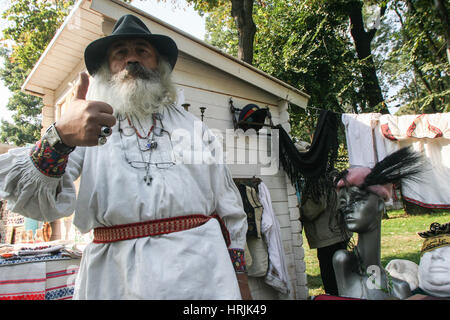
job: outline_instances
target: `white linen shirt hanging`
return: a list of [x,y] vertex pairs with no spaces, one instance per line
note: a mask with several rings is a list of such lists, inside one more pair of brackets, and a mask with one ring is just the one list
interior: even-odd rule
[[258,187],[259,199],[263,207],[261,230],[266,240],[269,254],[269,267],[265,277],[265,282],[282,294],[287,295],[291,292],[289,277],[287,269],[287,265],[285,259],[285,255],[281,238],[280,226],[273,210],[269,189],[262,181]]
[[381,115],[380,113],[368,113],[364,114],[343,114],[342,119],[345,129],[349,160],[350,166],[373,168],[376,163],[384,159],[387,155],[383,139],[379,127],[379,119]]
[[[0,198],[6,199],[10,210],[37,220],[52,221],[75,212],[74,224],[83,234],[97,227],[111,226],[193,214],[211,214],[217,212],[229,230],[231,241],[230,248],[244,249],[247,222],[240,195],[225,164],[215,163],[207,128],[201,121],[180,107],[170,106],[163,111],[162,120],[165,129],[171,133],[171,141],[166,133],[156,138],[158,146],[153,152],[151,161],[174,161],[176,165],[158,167],[152,166],[149,172],[153,179],[148,187],[144,182],[145,170],[133,168],[124,160],[125,154],[130,160],[141,161],[141,154],[137,147],[136,136],[121,136],[118,131],[118,122],[113,128],[113,132],[104,146],[96,147],[78,147],[70,154],[65,173],[61,178],[52,178],[44,175],[35,168],[29,157],[30,148],[16,148],[0,156]],[[241,299],[240,292],[231,260],[217,220],[213,218],[200,227],[164,235],[127,240],[106,244],[89,243],[84,252],[76,284],[74,299]],[[212,164],[191,164],[184,162],[190,156]],[[78,195],[74,182],[81,175]],[[150,122],[142,125],[149,128]],[[123,141],[125,150],[121,146]]]

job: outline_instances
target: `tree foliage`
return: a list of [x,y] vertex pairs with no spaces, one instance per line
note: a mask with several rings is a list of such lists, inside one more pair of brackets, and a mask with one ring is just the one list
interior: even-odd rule
[[[380,35],[374,42],[377,49],[376,58],[378,62],[381,77],[385,93],[391,88],[396,87],[400,89],[390,99],[396,102],[401,108],[397,114],[406,114],[450,112],[450,67],[446,51],[446,34],[448,27],[439,17],[439,13],[429,0],[407,0],[405,1],[390,1],[388,8],[387,17],[382,23]],[[447,1],[446,7],[448,11],[450,6]]]
[[[368,102],[364,94],[363,81],[361,74],[361,62],[358,58],[350,35],[348,31],[348,16],[336,11],[333,3],[321,1],[297,1],[280,0],[276,1],[267,1],[254,7],[254,20],[258,28],[255,38],[254,65],[260,69],[308,93],[311,97],[306,111],[299,107],[292,105],[290,110],[291,116],[292,132],[303,140],[310,140],[315,126],[319,109],[332,110],[338,112],[360,112],[367,109]],[[230,54],[236,55],[236,30],[225,7],[219,7],[208,15],[206,20],[207,34],[206,40]]]
[[[340,112],[379,112],[388,113],[387,107],[396,103],[402,107],[399,113],[446,112],[449,108],[449,66],[446,54],[446,37],[448,30],[448,2],[437,0],[433,2],[425,0],[330,0],[266,1],[255,3],[253,18],[257,27],[254,51],[254,65],[274,76],[310,94],[309,111],[292,106],[291,113],[293,132],[303,138],[311,134],[314,127],[316,109],[325,109]],[[236,57],[238,43],[237,38],[238,31],[229,13],[229,3],[222,5],[216,1],[217,8],[208,7],[209,13],[206,19],[207,41]],[[387,102],[384,97],[390,97]]]
[[[450,30],[448,19],[449,3],[441,0],[302,0],[295,1],[284,0],[185,0],[201,14],[206,14],[207,42],[308,93],[311,97],[307,110],[292,105],[290,110],[294,134],[305,140],[313,133],[318,110],[325,109],[340,112],[386,112],[386,103],[397,103],[401,108],[398,114],[413,113],[448,112],[450,108],[450,72],[448,51],[450,40]],[[14,112],[14,123],[2,122],[0,140],[19,145],[34,141],[40,136],[40,111],[42,107],[41,99],[21,93],[20,87],[67,14],[74,1],[12,0],[2,17],[11,23],[3,32],[3,43],[12,43],[11,47],[4,46],[0,53],[5,62],[0,71],[0,77],[13,94],[6,107]],[[373,18],[368,7],[379,11],[374,24],[367,23]],[[238,5],[246,3],[247,7]]]
[[9,22],[9,26],[3,30],[2,42],[4,47],[0,52],[0,56],[4,58],[4,64],[0,71],[0,76],[6,86],[12,93],[7,105],[8,109],[15,112],[13,117],[14,124],[2,120],[0,138],[2,142],[11,143],[19,146],[36,141],[40,136],[40,113],[43,105],[41,99],[21,92],[21,86],[68,13],[73,1],[16,0],[15,0],[11,0],[8,7],[1,16]]
[[[256,4],[263,5],[266,0],[260,0],[256,1],[252,0],[186,0],[187,3],[193,5],[195,10],[197,11],[202,15],[213,12],[222,14],[225,13],[233,20],[234,27],[237,31],[236,33],[238,45],[235,49],[237,54],[238,59],[242,60],[249,64],[253,64],[254,39],[257,29],[253,19],[254,9]],[[177,0],[171,0],[173,4]],[[157,0],[161,2],[166,0]]]

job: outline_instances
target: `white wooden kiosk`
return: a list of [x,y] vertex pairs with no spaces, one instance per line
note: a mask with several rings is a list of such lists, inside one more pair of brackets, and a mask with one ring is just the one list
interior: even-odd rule
[[[184,95],[185,103],[190,104],[188,111],[201,118],[200,107],[205,107],[203,118],[208,127],[224,132],[233,129],[233,121],[229,103],[231,97],[234,107],[241,108],[250,102],[270,109],[273,123],[283,125],[286,131],[290,131],[288,108],[289,103],[306,108],[309,95],[271,76],[152,16],[120,1],[114,0],[79,0],[42,55],[23,85],[22,91],[43,98],[42,123],[43,131],[64,112],[66,103],[72,96],[72,90],[80,72],[85,70],[83,55],[85,47],[92,41],[109,34],[114,24],[122,15],[131,13],[140,17],[153,33],[168,35],[175,40],[179,49],[179,57],[173,73],[173,78],[180,93]],[[272,205],[279,223],[290,280],[291,291],[289,299],[307,299],[308,295],[300,221],[295,192],[284,172],[279,170],[273,174],[261,175],[261,166],[257,164],[251,165],[239,162],[229,165],[234,178],[241,178],[257,176],[268,186],[271,195]],[[278,292],[258,278],[250,278],[250,286],[254,299],[280,299]],[[249,148],[248,143],[241,148]]]

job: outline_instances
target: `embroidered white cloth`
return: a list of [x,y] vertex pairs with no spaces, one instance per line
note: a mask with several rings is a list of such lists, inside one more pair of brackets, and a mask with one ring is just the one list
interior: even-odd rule
[[403,147],[410,146],[416,151],[424,155],[427,164],[424,168],[424,172],[420,176],[421,181],[405,181],[402,185],[402,193],[404,198],[408,201],[424,207],[435,208],[450,209],[450,128],[450,113],[443,113],[439,114],[405,115],[402,116],[384,115],[380,116],[380,127],[385,139],[386,150],[391,153]]
[[269,267],[265,277],[265,282],[281,293],[287,295],[290,293],[289,278],[281,236],[279,224],[272,207],[270,194],[269,190],[265,184],[261,182],[258,187],[259,193],[259,199],[263,207],[261,226],[261,230],[266,240],[269,256]]
[[74,291],[76,277],[79,269],[80,259],[67,259],[69,260],[47,261],[46,264],[46,279],[45,296],[45,300],[72,300]]
[[0,267],[0,300],[45,300],[46,278],[46,266],[45,262],[39,262],[37,263],[29,263],[13,265],[5,265]]
[[[140,152],[137,146],[138,139],[126,120],[118,121],[104,147],[78,147],[70,155],[65,174],[60,178],[52,178],[44,175],[35,168],[29,157],[30,148],[11,149],[9,153],[0,156],[0,198],[7,199],[10,210],[38,220],[51,221],[71,214],[75,211],[74,224],[82,232],[87,232],[96,227],[133,223],[142,221],[194,214],[212,214],[216,212],[223,220],[230,234],[231,248],[244,249],[247,226],[247,222],[240,195],[225,164],[213,161],[221,157],[214,154],[214,138],[204,124],[194,116],[180,107],[172,106],[163,109],[162,124],[170,134],[164,133],[153,137],[159,146],[152,151]],[[128,240],[107,244],[89,244],[84,251],[73,299],[241,299],[240,293],[234,270],[218,221],[212,219],[201,227],[159,236]],[[153,180],[148,186],[144,181],[147,172],[143,160],[152,163],[148,173]],[[78,196],[73,183],[81,174]],[[150,128],[152,122],[140,120],[143,128]],[[203,160],[203,164],[195,164],[194,160]],[[119,123],[124,134],[118,132]]]

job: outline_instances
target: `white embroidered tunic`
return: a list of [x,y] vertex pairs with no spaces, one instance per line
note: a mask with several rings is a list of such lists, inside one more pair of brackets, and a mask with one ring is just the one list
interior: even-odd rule
[[[49,177],[38,170],[30,158],[30,148],[16,148],[0,156],[0,198],[7,199],[9,210],[37,220],[51,221],[74,213],[74,224],[83,233],[97,227],[111,226],[193,214],[212,214],[216,212],[223,220],[230,234],[231,248],[244,250],[247,222],[240,195],[225,164],[214,162],[214,153],[211,149],[211,137],[202,122],[180,107],[170,106],[162,112],[162,124],[170,135],[164,132],[159,136],[153,135],[158,147],[150,151],[139,151],[137,135],[129,133],[131,129],[127,121],[118,121],[105,145],[97,147],[78,147],[70,154],[64,174],[60,177]],[[218,221],[211,219],[200,227],[169,234],[121,241],[107,244],[89,244],[84,252],[76,284],[74,299],[241,299],[234,269]],[[151,163],[148,173],[152,180],[149,186],[143,179],[147,174],[145,162]],[[73,183],[81,175],[78,195]],[[149,128],[151,120],[142,126]],[[203,159],[203,164],[197,164],[199,159]],[[119,132],[119,122],[123,132]]]

